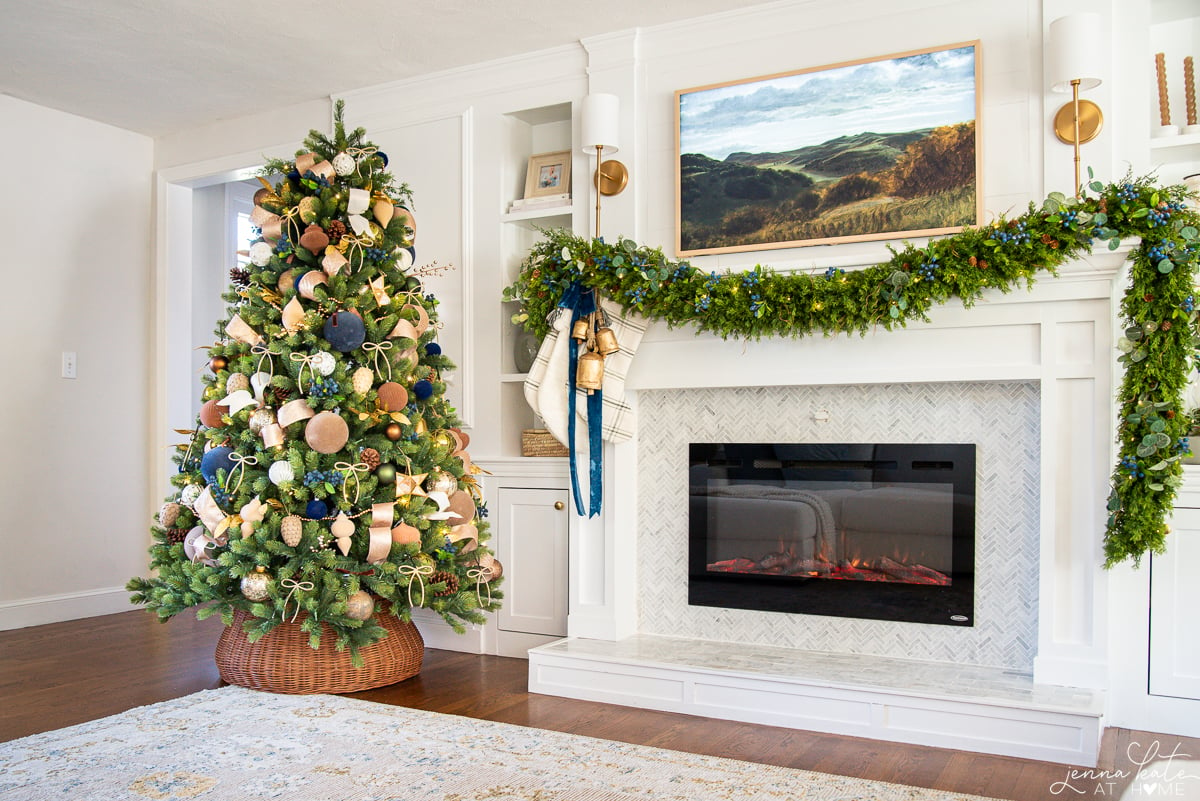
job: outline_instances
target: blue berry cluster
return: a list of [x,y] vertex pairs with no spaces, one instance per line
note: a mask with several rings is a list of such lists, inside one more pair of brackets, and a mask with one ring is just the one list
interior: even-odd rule
[[625,291],[625,295],[629,302],[633,304],[637,304],[642,302],[646,295],[645,288],[640,287]]
[[304,485],[310,489],[325,483],[328,483],[334,486],[340,486],[344,481],[344,476],[340,471],[332,470],[325,471],[315,470],[305,474],[303,481]]
[[1138,197],[1139,193],[1136,187],[1130,183],[1125,183],[1118,189],[1117,198],[1123,201],[1136,199]]
[[603,272],[609,270],[612,266],[610,257],[606,254],[602,254],[594,258],[594,266],[596,270]]
[[1167,257],[1167,254],[1161,245],[1155,245],[1147,250],[1146,255],[1151,262],[1156,263]]
[[231,498],[231,494],[217,484],[211,484],[209,487],[211,496],[219,505],[224,506],[228,504]]
[[711,298],[707,295],[703,295],[696,300],[694,304],[696,311],[704,311],[708,310],[711,304]]
[[829,266],[824,273],[826,279],[832,280],[836,277],[845,273],[844,269]]
[[719,284],[719,275],[714,271],[710,272],[705,284],[705,289],[709,291],[715,290]]
[[673,272],[671,277],[676,280],[688,277],[691,271],[690,265],[686,263],[680,263]]
[[309,382],[308,389],[308,395],[314,398],[328,398],[336,396],[340,391],[340,385],[335,379],[318,378]]
[[933,254],[929,260],[918,265],[916,269],[919,276],[926,282],[931,282],[935,280],[936,272],[940,267],[937,256]]
[[1181,305],[1182,309],[1187,312],[1192,312],[1195,308],[1195,301],[1193,295],[1189,295],[1184,301]]
[[1176,453],[1187,453],[1190,449],[1189,437],[1186,436],[1179,439],[1176,444],[1175,449]]
[[742,281],[743,286],[750,288],[756,287],[760,281],[760,275],[756,272],[748,272],[743,274]]
[[994,228],[989,236],[992,239],[1004,243],[1025,244],[1029,242],[1031,237],[1027,230],[1026,225],[1024,221],[1020,221],[1012,227],[1004,227]]
[[323,188],[329,188],[331,183],[323,176],[317,174],[310,169],[302,178],[301,183],[305,186],[314,191],[318,191]]
[[1154,228],[1166,225],[1170,218],[1170,210],[1163,208],[1158,209],[1151,209],[1147,217],[1147,223],[1149,227]]
[[380,262],[387,258],[388,253],[384,249],[371,247],[363,249],[367,259],[376,262]]
[[1128,471],[1130,478],[1141,478],[1145,475],[1141,468],[1140,464],[1135,459],[1128,457],[1121,460],[1121,467]]
[[290,253],[292,250],[292,245],[289,238],[286,234],[282,234],[275,244],[275,252],[278,254]]
[[1058,213],[1061,221],[1061,227],[1065,229],[1072,228],[1077,221],[1077,212],[1073,210],[1063,210]]
[[758,293],[753,293],[749,296],[750,300],[750,311],[757,315],[759,309],[763,307],[764,303]]

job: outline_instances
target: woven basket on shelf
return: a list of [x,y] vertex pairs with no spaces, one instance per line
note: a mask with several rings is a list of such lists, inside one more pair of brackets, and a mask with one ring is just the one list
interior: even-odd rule
[[411,622],[405,623],[388,613],[378,612],[375,619],[389,634],[383,639],[359,650],[364,663],[361,669],[352,665],[349,647],[340,652],[336,650],[336,635],[325,626],[319,650],[310,648],[308,633],[301,631],[299,618],[295,623],[284,622],[254,643],[249,642],[241,625],[250,617],[246,612],[236,609],[233,623],[220,635],[215,656],[221,679],[227,683],[271,692],[292,694],[349,693],[389,685],[414,676],[420,671],[424,653],[424,643],[420,633]]
[[522,431],[521,444],[522,456],[529,457],[564,457],[569,455],[569,449],[553,437],[547,429],[528,429]]

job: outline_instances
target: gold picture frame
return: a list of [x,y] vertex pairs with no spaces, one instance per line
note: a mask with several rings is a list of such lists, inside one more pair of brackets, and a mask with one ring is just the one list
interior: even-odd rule
[[533,154],[529,159],[523,199],[539,198],[561,195],[571,196],[571,150]]
[[982,221],[980,151],[977,127],[981,108],[979,41],[972,41],[676,91],[676,252],[680,257],[877,240],[888,240],[954,233]]

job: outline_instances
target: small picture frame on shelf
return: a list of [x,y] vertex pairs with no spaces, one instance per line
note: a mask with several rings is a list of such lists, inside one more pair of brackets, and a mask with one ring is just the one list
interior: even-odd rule
[[528,200],[536,198],[566,197],[569,203],[570,191],[571,153],[570,150],[544,153],[532,155],[529,159],[523,200]]

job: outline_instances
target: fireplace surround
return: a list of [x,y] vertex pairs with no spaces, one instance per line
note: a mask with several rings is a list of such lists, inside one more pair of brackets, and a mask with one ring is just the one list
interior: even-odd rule
[[971,627],[974,619],[975,445],[961,444],[895,443],[691,443],[689,447],[689,538],[688,601],[691,605]]

